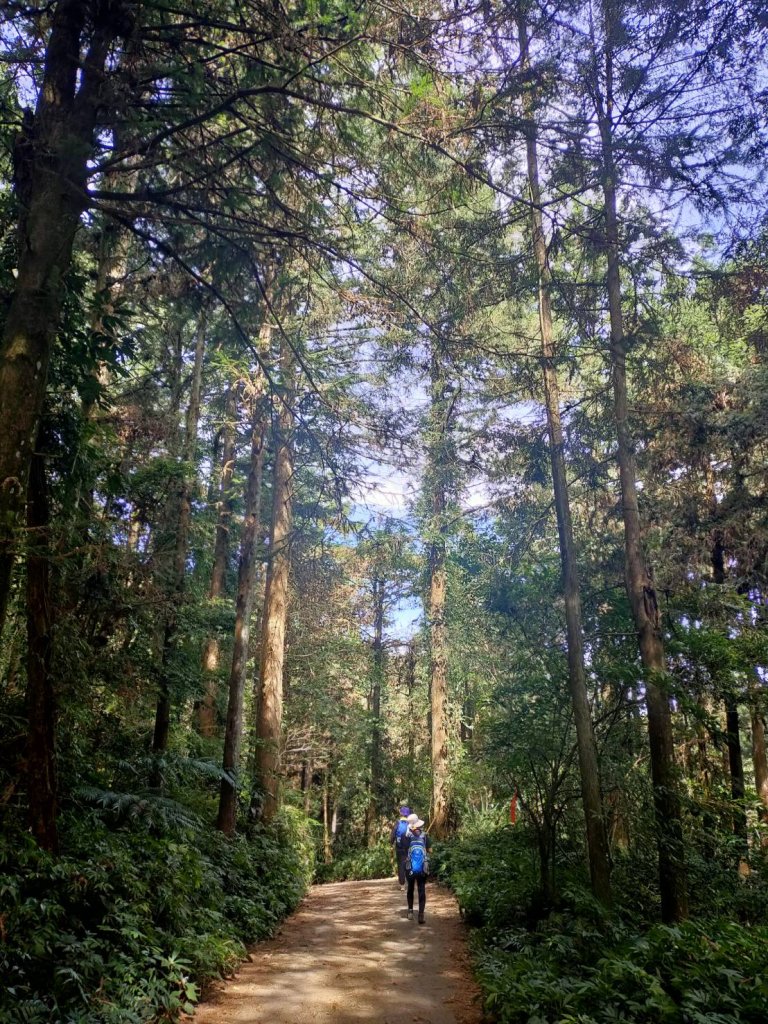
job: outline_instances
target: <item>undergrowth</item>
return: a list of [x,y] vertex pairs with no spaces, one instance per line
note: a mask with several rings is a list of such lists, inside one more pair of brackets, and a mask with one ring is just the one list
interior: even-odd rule
[[62,819],[63,851],[57,859],[46,854],[22,831],[7,830],[0,841],[0,962],[0,1023],[5,1024],[133,1024],[154,1020],[173,1020],[193,1007],[207,981],[231,972],[245,955],[245,944],[269,936],[305,893],[314,869],[314,844],[307,821],[300,812],[285,808],[273,826],[253,829],[249,835],[227,839],[189,812],[170,825],[166,816],[119,813],[105,807],[70,813]]
[[[622,863],[614,872],[619,901],[631,877],[648,896],[644,908],[633,895],[608,914],[593,898],[583,876],[561,877],[558,898],[545,907],[537,893],[537,879],[526,835],[518,829],[494,827],[465,836],[440,850],[441,876],[453,887],[467,920],[476,926],[472,940],[476,971],[490,1018],[500,1024],[764,1024],[768,1017],[768,925],[766,880],[756,873],[746,884],[735,872],[709,865],[709,873],[718,875],[718,902],[712,902],[712,888],[696,876],[704,865],[691,863],[693,908],[697,915],[683,925],[667,926],[655,923],[656,898],[642,864]],[[707,910],[696,903],[703,889],[710,902]]]
[[391,844],[382,841],[373,847],[348,851],[341,854],[328,864],[318,863],[315,876],[317,882],[334,882],[348,880],[364,880],[387,877],[394,873],[394,862]]

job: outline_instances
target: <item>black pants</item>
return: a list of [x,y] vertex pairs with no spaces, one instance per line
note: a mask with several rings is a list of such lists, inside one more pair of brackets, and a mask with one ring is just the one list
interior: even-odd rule
[[413,909],[414,897],[414,885],[418,886],[418,905],[419,913],[423,913],[426,901],[426,876],[422,875],[409,875],[407,882],[407,903],[409,911]]
[[406,851],[395,848],[398,880],[402,886],[406,880],[405,865],[407,855]]

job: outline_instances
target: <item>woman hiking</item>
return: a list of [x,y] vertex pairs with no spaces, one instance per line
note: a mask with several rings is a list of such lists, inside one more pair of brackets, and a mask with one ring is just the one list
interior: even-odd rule
[[424,924],[425,920],[426,888],[426,880],[429,870],[428,853],[432,845],[430,837],[423,832],[425,822],[415,814],[410,814],[407,820],[409,829],[406,836],[405,863],[407,882],[407,919],[413,919],[414,888],[418,888],[418,924]]

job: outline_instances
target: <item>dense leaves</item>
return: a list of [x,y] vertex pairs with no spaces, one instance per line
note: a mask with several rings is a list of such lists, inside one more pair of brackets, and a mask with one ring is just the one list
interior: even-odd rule
[[0,885],[3,901],[2,971],[5,982],[0,1018],[6,1022],[65,1020],[128,1024],[156,1019],[174,1019],[180,1009],[191,1011],[207,981],[231,973],[243,957],[246,943],[271,935],[285,914],[299,902],[313,873],[314,842],[308,823],[297,813],[287,812],[271,829],[259,829],[233,842],[225,840],[188,809],[174,817],[152,808],[151,797],[141,811],[122,795],[105,793],[100,799],[104,810],[68,815],[63,828],[63,854],[55,859],[39,849],[30,838],[7,832],[3,838]]
[[478,967],[490,1010],[502,1020],[607,1024],[609,1020],[713,1023],[765,1019],[768,1001],[759,965],[766,952],[768,589],[768,433],[765,16],[758,2],[481,3],[218,0],[204,5],[59,0],[6,6],[0,16],[0,806],[3,821],[0,950],[7,1021],[174,1019],[296,904],[317,861],[317,879],[367,878],[390,872],[389,820],[404,799],[433,826],[437,862],[479,935]]
[[[647,868],[640,860],[621,864],[614,879],[619,903],[610,915],[587,891],[583,871],[569,872],[556,905],[544,908],[536,899],[535,873],[531,873],[525,835],[510,826],[500,828],[493,817],[480,821],[441,858],[441,872],[450,883],[468,920],[478,926],[474,939],[474,957],[486,1004],[494,1020],[512,1024],[607,1024],[612,1021],[682,1024],[735,1024],[760,1021],[767,1001],[762,966],[768,949],[768,932],[764,923],[768,891],[764,884],[751,885],[745,901],[749,916],[745,923],[729,919],[734,904],[727,898],[718,906],[707,898],[698,908],[703,917],[674,927],[648,923],[643,902],[624,899],[633,878],[644,878]],[[745,883],[719,876],[715,887],[722,897]],[[694,871],[693,893],[714,882],[709,864],[708,883]]]

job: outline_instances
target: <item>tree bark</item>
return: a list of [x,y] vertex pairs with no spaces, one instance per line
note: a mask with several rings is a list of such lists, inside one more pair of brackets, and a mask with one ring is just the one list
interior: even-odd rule
[[742,858],[746,858],[748,851],[748,843],[747,820],[744,802],[746,792],[740,730],[740,720],[737,701],[734,695],[728,695],[725,702],[726,708],[726,739],[728,754],[728,761],[732,799],[735,805],[733,813],[733,834],[740,840]]
[[250,633],[250,621],[259,562],[258,549],[261,538],[261,503],[264,445],[263,404],[258,396],[254,401],[250,465],[247,488],[239,564],[233,649],[229,685],[229,694],[223,756],[223,769],[226,777],[222,778],[217,824],[218,829],[229,836],[235,832],[237,805],[237,779],[243,730],[243,704]]
[[437,838],[445,837],[449,828],[451,795],[450,790],[447,716],[448,712],[448,643],[446,618],[447,575],[445,538],[447,501],[446,476],[453,468],[453,453],[450,443],[450,425],[453,409],[450,392],[446,384],[439,354],[433,350],[430,369],[431,382],[430,433],[427,454],[427,484],[431,506],[430,529],[431,537],[428,559],[428,598],[427,605],[430,645],[430,682],[432,797],[430,832]]
[[331,830],[329,788],[329,771],[324,772],[323,793],[323,803],[322,807],[323,821],[323,841],[324,861],[325,865],[331,863],[332,859]]
[[602,146],[602,182],[604,202],[608,300],[610,320],[610,344],[617,439],[617,450],[625,541],[625,584],[638,637],[641,660],[644,669],[650,755],[659,855],[659,869],[662,915],[664,922],[675,922],[688,917],[687,886],[680,806],[674,763],[674,748],[670,704],[663,687],[666,665],[660,615],[653,578],[643,552],[632,434],[630,429],[626,366],[626,346],[621,297],[619,236],[616,193],[617,173],[613,145],[613,60],[612,56],[613,16],[611,0],[605,0],[605,63],[606,81],[604,98],[596,80],[594,94]]
[[372,717],[370,770],[371,774],[371,810],[374,817],[383,813],[383,798],[382,727],[381,710],[384,675],[384,652],[383,637],[385,581],[377,577],[373,582],[374,621],[373,652],[373,672],[371,710]]
[[[180,454],[182,467],[175,493],[170,496],[170,530],[169,547],[171,555],[170,572],[165,572],[167,592],[167,609],[164,626],[159,671],[159,690],[151,751],[156,755],[162,754],[167,748],[170,729],[171,703],[170,666],[175,646],[179,607],[184,593],[191,512],[191,467],[194,463],[200,405],[201,382],[206,330],[206,314],[201,310],[197,327],[195,352],[183,443]],[[161,782],[157,768],[151,781],[156,788]],[[168,556],[161,554],[161,560]]]
[[267,576],[263,617],[258,710],[256,726],[256,774],[263,797],[261,813],[264,820],[271,821],[279,807],[280,745],[282,728],[283,668],[287,619],[293,501],[293,417],[291,407],[293,396],[290,381],[292,370],[288,348],[284,341],[281,360],[283,365],[286,385],[274,399],[273,424],[274,439],[273,496]]
[[302,781],[303,803],[304,813],[309,817],[311,810],[313,794],[313,786],[312,786],[314,770],[312,759],[308,759],[303,762],[302,769]]
[[444,837],[447,832],[450,808],[448,754],[447,703],[447,632],[445,620],[445,611],[447,583],[445,561],[445,543],[443,539],[432,542],[429,563],[430,584],[429,591],[431,700],[431,745],[433,782],[430,832],[437,838]]
[[[233,493],[232,484],[236,444],[235,420],[237,408],[237,392],[235,386],[229,385],[225,402],[225,420],[222,428],[223,438],[213,565],[208,597],[212,604],[220,599],[225,592],[226,572],[229,556],[231,522],[233,510]],[[195,709],[195,726],[200,735],[207,738],[215,737],[218,733],[217,712],[218,673],[220,660],[220,645],[218,636],[212,633],[205,642],[202,655],[202,673],[204,685],[204,696]]]
[[[44,398],[51,351],[60,319],[64,278],[70,266],[76,230],[87,203],[86,184],[89,160],[95,149],[95,133],[107,58],[121,21],[112,5],[85,0],[60,0],[53,9],[51,30],[46,51],[42,86],[34,115],[27,113],[14,149],[14,181],[20,208],[18,271],[0,342],[0,586],[0,634],[4,624],[29,472]],[[84,59],[80,53],[90,22],[93,26]]]
[[761,837],[761,848],[768,853],[768,758],[766,752],[766,729],[762,708],[755,688],[752,695],[753,700],[751,710],[752,752],[756,792],[760,805],[758,809],[758,819],[765,829]]
[[405,666],[406,684],[408,700],[408,793],[412,791],[414,786],[415,766],[415,730],[414,707],[413,702],[416,678],[416,655],[414,642],[410,641],[405,658]]
[[[731,795],[734,802],[733,821],[733,833],[741,842],[741,861],[739,870],[742,874],[748,872],[748,838],[747,819],[744,801],[746,792],[740,730],[740,720],[736,695],[728,692],[725,698],[726,720],[726,739]],[[725,557],[726,553],[724,531],[717,527],[712,530],[711,539],[710,558],[714,583],[720,586],[725,584],[726,576]],[[713,522],[718,514],[718,504],[716,496],[714,475],[708,457],[705,468],[707,495]]]
[[39,441],[33,454],[28,486],[27,523],[29,532],[27,562],[27,711],[28,715],[27,780],[30,825],[32,833],[41,847],[52,853],[58,853],[57,806],[58,802],[55,740],[55,702],[50,670],[53,645],[54,612],[51,591],[51,569],[49,555],[49,533],[50,521],[45,464]]
[[[559,384],[555,364],[555,351],[551,304],[551,278],[542,219],[537,146],[537,133],[532,98],[527,93],[524,102],[527,165],[531,202],[531,232],[538,277],[538,303],[542,353],[542,365],[553,487],[557,520],[566,621],[569,687],[576,731],[587,846],[592,888],[597,899],[609,904],[611,900],[610,859],[601,792],[598,756],[586,682],[580,588],[564,453],[564,442],[560,410]],[[522,69],[525,74],[529,69],[528,36],[524,17],[519,14],[518,23]]]

